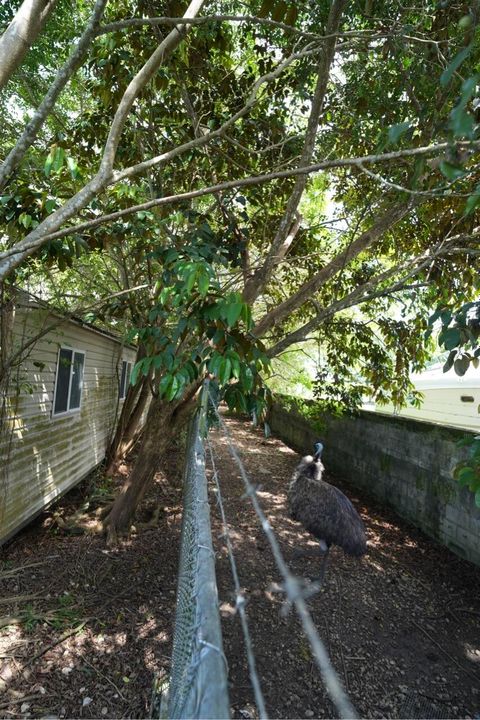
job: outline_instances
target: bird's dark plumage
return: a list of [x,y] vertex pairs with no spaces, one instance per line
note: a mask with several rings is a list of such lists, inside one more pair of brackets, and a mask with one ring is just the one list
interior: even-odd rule
[[362,556],[367,550],[365,529],[363,522],[349,499],[336,487],[322,480],[323,466],[316,447],[316,457],[308,456],[304,457],[296,468],[289,486],[288,497],[290,514],[293,519],[299,521],[305,528],[309,532],[319,540],[325,542],[328,548],[332,545],[338,545],[347,553],[354,556]]

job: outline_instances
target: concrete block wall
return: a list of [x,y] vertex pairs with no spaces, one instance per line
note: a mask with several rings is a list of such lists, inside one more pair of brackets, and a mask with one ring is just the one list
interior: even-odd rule
[[465,457],[465,450],[455,444],[469,432],[403,418],[397,418],[369,412],[360,412],[356,417],[322,418],[322,431],[316,430],[294,409],[287,409],[277,402],[270,412],[269,423],[274,433],[304,455],[311,452],[315,441],[320,439],[325,443],[324,457],[327,468],[333,473],[388,504],[400,515],[463,558],[480,565],[480,509],[475,506],[473,493],[458,484],[452,477],[452,470],[455,464]]

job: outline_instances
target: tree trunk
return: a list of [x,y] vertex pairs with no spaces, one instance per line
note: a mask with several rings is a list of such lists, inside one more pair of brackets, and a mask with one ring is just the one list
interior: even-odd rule
[[[148,378],[144,377],[141,382],[133,386],[129,385],[125,399],[116,428],[114,435],[106,454],[107,469],[105,474],[109,475],[113,474],[116,465],[124,456],[125,451],[121,449],[126,437],[130,439],[135,435],[149,395]],[[138,350],[135,362],[137,362],[145,356],[145,352],[142,345]]]
[[25,55],[40,33],[55,5],[57,0],[25,0],[17,12],[14,18],[0,39],[0,88],[1,90],[22,62]]
[[112,458],[112,463],[115,465],[127,456],[141,432],[141,427],[140,422],[150,396],[150,389],[147,381],[145,380],[136,404],[127,421],[122,435],[118,443],[115,454]]
[[146,421],[138,456],[129,478],[120,492],[114,503],[111,512],[104,521],[104,527],[107,531],[108,545],[116,545],[120,537],[127,535],[136,510],[159,467],[160,461],[173,440],[177,437],[182,427],[191,415],[195,406],[190,393],[178,403],[167,402],[163,399],[155,398],[151,402]]

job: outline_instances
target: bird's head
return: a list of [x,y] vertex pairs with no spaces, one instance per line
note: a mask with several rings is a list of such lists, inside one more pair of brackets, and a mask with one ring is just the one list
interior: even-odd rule
[[315,449],[314,456],[314,460],[320,460],[323,451],[324,445],[320,442],[316,442],[314,445],[314,451]]

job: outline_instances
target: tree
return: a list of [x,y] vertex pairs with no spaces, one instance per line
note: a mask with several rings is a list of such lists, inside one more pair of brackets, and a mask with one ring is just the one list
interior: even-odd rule
[[0,90],[4,87],[22,61],[30,47],[42,30],[56,4],[56,0],[24,0],[17,12],[0,39]]
[[[98,0],[89,19],[82,14],[83,33],[24,131],[12,121],[0,177],[5,232],[0,258],[0,277],[4,283],[21,280],[53,263],[65,274],[83,252],[103,258],[107,245],[125,243],[127,255],[139,252],[137,285],[146,285],[136,316],[126,315],[145,349],[134,374],[154,390],[138,466],[108,522],[113,537],[126,528],[163,449],[162,427],[177,432],[204,373],[215,374],[232,404],[262,411],[259,373],[270,358],[313,336],[320,338],[340,379],[355,361],[371,391],[402,401],[408,391],[408,371],[425,361],[424,319],[439,296],[469,301],[474,291],[478,190],[476,104],[477,6],[420,4],[375,2],[375,11],[335,0],[329,6],[267,1],[252,4],[252,16],[241,15],[236,3],[193,3],[180,18],[174,2],[165,9],[173,15],[153,18],[149,3],[112,3],[104,20],[105,4]],[[319,217],[326,192],[337,204],[344,218]],[[53,108],[66,128],[61,130],[49,114]],[[72,111],[71,97],[79,98],[83,112]],[[69,80],[71,96],[61,93]],[[397,317],[391,308],[401,302]]]

